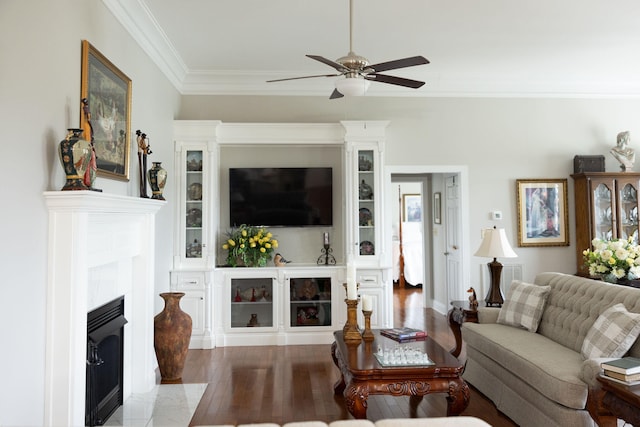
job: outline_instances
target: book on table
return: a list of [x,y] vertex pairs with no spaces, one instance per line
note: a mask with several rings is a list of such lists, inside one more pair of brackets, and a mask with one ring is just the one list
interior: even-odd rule
[[621,380],[605,374],[601,374],[600,376],[606,379],[606,380],[622,384],[627,386],[631,386],[640,385],[640,380],[634,381],[627,381]]
[[640,381],[640,373],[627,375],[626,374],[622,374],[618,372],[607,370],[609,369],[604,369],[604,375],[608,377],[617,379],[622,381],[629,382],[635,382]]
[[640,358],[628,356],[622,358],[613,360],[606,362],[601,362],[601,367],[605,370],[622,374],[627,375],[637,374],[640,373]]
[[426,331],[413,328],[405,327],[395,328],[381,329],[380,334],[395,340],[401,341],[416,340],[425,339],[427,335]]

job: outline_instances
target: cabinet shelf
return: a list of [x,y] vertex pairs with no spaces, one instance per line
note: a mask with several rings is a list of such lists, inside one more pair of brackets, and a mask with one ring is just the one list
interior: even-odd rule
[[324,300],[307,300],[301,301],[303,300],[297,301],[291,301],[292,306],[293,305],[297,304],[302,305],[314,304],[331,303],[331,300],[327,299],[322,299]]
[[266,301],[244,301],[240,302],[232,301],[232,305],[251,305],[255,306],[262,305],[271,305],[273,302],[270,300]]

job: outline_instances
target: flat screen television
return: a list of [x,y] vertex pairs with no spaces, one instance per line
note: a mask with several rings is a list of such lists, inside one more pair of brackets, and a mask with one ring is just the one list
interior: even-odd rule
[[229,177],[230,226],[238,226],[242,224],[268,226],[332,226],[333,220],[332,167],[305,167],[303,168],[229,168]]

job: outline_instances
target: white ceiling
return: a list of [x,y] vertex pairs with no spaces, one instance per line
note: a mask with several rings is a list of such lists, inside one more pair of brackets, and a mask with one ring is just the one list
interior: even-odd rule
[[[640,0],[354,0],[353,44],[354,52],[376,63],[417,55],[425,56],[432,64],[385,72],[391,75],[426,81],[421,89],[412,89],[373,82],[367,96],[465,96],[640,97]],[[279,95],[311,95],[328,97],[333,89],[335,78],[319,78],[270,83],[265,80],[321,74],[332,74],[335,70],[326,65],[308,58],[304,54],[319,55],[334,60],[349,52],[349,0],[102,0],[182,94]]]

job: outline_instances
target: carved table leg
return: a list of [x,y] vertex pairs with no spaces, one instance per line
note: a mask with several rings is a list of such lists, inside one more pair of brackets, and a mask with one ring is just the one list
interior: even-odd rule
[[450,350],[450,353],[457,358],[460,354],[462,350],[462,344],[461,325],[464,320],[464,312],[462,308],[458,307],[452,307],[448,314],[448,321],[450,328],[453,333],[455,339],[456,345],[454,349]]
[[331,353],[334,364],[337,366],[340,373],[340,377],[338,381],[334,385],[334,394],[342,394],[346,386],[343,373],[341,368],[336,354],[337,348],[337,344],[338,343],[334,342],[331,347]]
[[423,396],[421,395],[411,395],[410,398],[410,418],[418,418],[417,411],[418,406],[421,402],[423,400]]
[[344,394],[346,405],[349,412],[357,419],[366,419],[367,405],[367,401],[369,394],[369,389],[367,385],[357,385],[349,384],[346,388],[343,394]]
[[447,408],[447,416],[453,416],[460,415],[468,406],[470,398],[470,390],[466,382],[461,379],[449,381],[449,390],[447,398],[448,403]]
[[596,388],[590,387],[586,407],[590,415],[599,427],[617,427],[617,419],[609,410],[604,407],[603,403],[605,395],[605,391],[600,388]]

